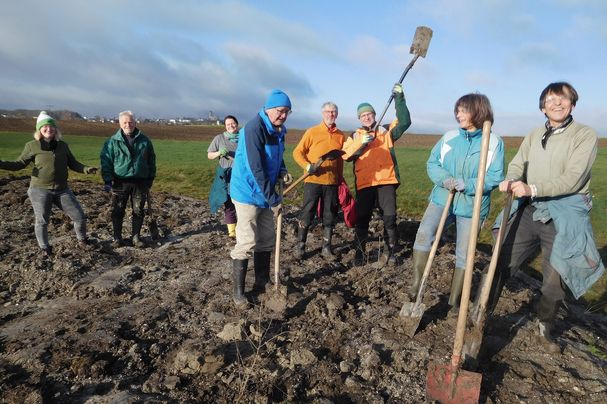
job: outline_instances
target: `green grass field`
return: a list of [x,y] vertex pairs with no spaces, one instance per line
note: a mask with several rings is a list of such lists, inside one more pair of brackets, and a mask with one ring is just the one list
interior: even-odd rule
[[[217,162],[207,159],[206,152],[209,142],[199,141],[167,140],[153,140],[157,158],[158,173],[154,186],[154,190],[186,195],[194,198],[207,199]],[[397,203],[399,216],[420,220],[427,205],[427,198],[432,185],[426,174],[425,165],[430,149],[423,147],[414,148],[396,148],[402,183],[397,192]],[[594,206],[591,216],[596,241],[604,262],[607,262],[607,187],[602,179],[607,176],[607,148],[600,148],[593,170],[593,180],[592,185]],[[76,158],[86,165],[99,166],[99,152],[106,138],[82,136],[64,136]],[[32,134],[2,132],[0,136],[0,160],[14,160],[18,158],[26,142],[32,139]],[[584,297],[590,302],[606,304],[607,296],[607,275]],[[304,172],[295,163],[292,157],[293,146],[288,146],[285,155],[285,163],[295,179]],[[490,224],[503,206],[504,195],[494,191],[492,208],[489,219]],[[71,172],[71,178],[93,181],[102,186],[100,175],[93,177]],[[0,170],[0,176],[15,175],[30,175],[31,167],[19,172],[11,172]],[[353,185],[353,177],[350,163],[346,163],[344,171],[348,184]],[[488,244],[492,241],[488,229],[483,229],[479,242]],[[293,194],[286,202],[296,204],[300,202],[301,192]],[[514,155],[516,150],[508,148],[506,159],[507,163]]]

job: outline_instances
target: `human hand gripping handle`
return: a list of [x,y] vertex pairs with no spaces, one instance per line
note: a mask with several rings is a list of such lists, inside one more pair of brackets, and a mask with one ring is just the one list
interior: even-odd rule
[[392,90],[392,95],[395,97],[404,95],[402,85],[399,83],[395,83]]
[[361,138],[361,143],[364,145],[366,145],[373,141],[374,137],[374,136],[365,131],[364,132],[360,132]]
[[98,170],[96,167],[88,167],[84,169],[85,174],[96,174]]

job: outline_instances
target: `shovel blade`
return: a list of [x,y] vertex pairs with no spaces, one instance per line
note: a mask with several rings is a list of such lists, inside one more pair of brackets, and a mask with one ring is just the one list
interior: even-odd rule
[[404,329],[405,334],[410,337],[410,338],[414,336],[418,328],[426,308],[426,307],[422,302],[416,307],[416,302],[406,302],[401,309],[399,316]]
[[424,57],[426,56],[430,41],[434,32],[428,27],[422,26],[418,26],[416,29],[411,47],[410,48],[410,54],[415,54]]
[[437,401],[443,404],[468,403],[478,403],[482,378],[482,374],[463,370],[455,368],[450,364],[444,365],[430,362],[427,375],[426,394],[427,399]]

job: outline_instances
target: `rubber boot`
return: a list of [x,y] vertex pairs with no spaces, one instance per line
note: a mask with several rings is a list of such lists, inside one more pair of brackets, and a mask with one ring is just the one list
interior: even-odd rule
[[244,308],[247,304],[247,300],[244,294],[245,280],[246,273],[248,264],[248,259],[241,260],[235,259],[233,261],[233,300],[237,308]]
[[113,235],[113,239],[112,246],[115,247],[119,247],[124,245],[124,243],[122,237],[123,218],[118,218],[112,217]]
[[330,260],[335,259],[335,256],[331,248],[331,247],[333,228],[329,227],[325,227],[324,229],[323,227],[323,243],[321,255],[326,259]]
[[424,270],[430,254],[430,251],[422,251],[414,249],[412,257],[413,263],[413,282],[408,291],[409,297],[412,301],[416,299],[419,289]]
[[304,227],[303,228],[301,224],[298,228],[297,240],[296,249],[295,247],[294,255],[297,260],[302,260],[304,259],[305,251],[305,245],[307,237],[308,231],[308,226]]
[[539,322],[539,335],[547,341],[549,342],[553,342],[553,339],[551,335],[559,308],[561,304],[561,300],[553,301],[555,300],[550,300],[543,295],[542,296],[539,301],[537,308],[537,314]]
[[260,293],[265,292],[266,286],[270,284],[270,269],[271,251],[265,252],[254,252],[254,265],[255,279],[253,289],[255,293]]
[[236,238],[236,224],[234,223],[232,224],[227,224],[228,236],[231,238]]
[[393,228],[386,230],[386,237],[387,243],[386,247],[384,251],[384,255],[387,255],[387,263],[390,267],[396,265],[396,258],[394,254],[395,247],[397,243],[397,228]]
[[453,275],[448,303],[451,307],[450,311],[451,311],[459,307],[460,298],[463,286],[464,279],[465,275],[465,269],[456,268]]

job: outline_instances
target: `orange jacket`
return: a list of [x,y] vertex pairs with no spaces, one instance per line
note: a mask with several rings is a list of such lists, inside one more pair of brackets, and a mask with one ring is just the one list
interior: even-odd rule
[[[307,164],[314,164],[322,156],[328,152],[335,149],[341,150],[345,139],[343,132],[335,127],[330,129],[322,122],[318,125],[307,129],[299,143],[293,151],[293,156],[295,160],[304,170],[305,175]],[[337,185],[342,177],[343,173],[343,159],[339,158],[332,160],[325,160],[321,166],[304,180],[305,182],[326,185]]]
[[398,121],[395,119],[390,126],[389,131],[380,126],[379,130],[368,131],[368,133],[376,137],[364,147],[361,141],[363,129],[359,128],[346,141],[343,148],[345,152],[342,159],[347,160],[355,158],[353,165],[356,185],[356,189],[359,190],[373,186],[393,184],[399,184],[399,177],[398,168],[394,151],[394,145],[391,131],[397,126]]

